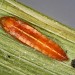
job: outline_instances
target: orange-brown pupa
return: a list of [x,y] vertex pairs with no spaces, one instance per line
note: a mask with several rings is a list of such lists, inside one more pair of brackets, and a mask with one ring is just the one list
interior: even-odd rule
[[23,43],[28,45],[43,53],[43,54],[48,55],[48,56],[61,61],[68,60],[68,56],[67,58],[66,54],[60,46],[50,39],[49,39],[45,36],[43,35],[35,29],[34,28],[30,26],[26,23],[14,17],[6,16],[8,17],[2,17],[0,20],[0,22],[4,30],[10,34],[14,37],[16,38]]

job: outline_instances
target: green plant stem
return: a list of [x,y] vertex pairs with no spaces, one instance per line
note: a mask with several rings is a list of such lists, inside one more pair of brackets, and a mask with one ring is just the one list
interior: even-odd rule
[[70,29],[72,28],[67,27],[64,25],[50,18],[45,16],[38,12],[26,6],[19,3],[14,0],[0,0],[0,17],[5,16],[14,16],[18,17],[23,20],[26,21],[35,28],[43,34],[47,36],[49,38],[53,40],[61,46],[66,52],[67,49],[67,54],[69,58],[69,61],[67,61],[61,62],[50,58],[46,56],[32,48],[26,45],[24,45],[16,40],[8,34],[4,32],[2,28],[0,28],[0,75],[75,75],[75,69],[71,67],[70,62],[71,64],[71,60],[75,58],[75,30]]

